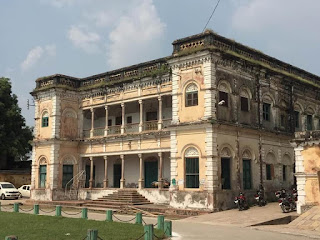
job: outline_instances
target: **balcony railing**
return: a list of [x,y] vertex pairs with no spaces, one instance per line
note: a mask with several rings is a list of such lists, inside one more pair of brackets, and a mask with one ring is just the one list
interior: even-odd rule
[[139,123],[133,123],[125,125],[125,131],[126,133],[139,132]]
[[155,121],[147,121],[143,123],[143,130],[146,131],[158,130],[158,120],[153,120]]
[[108,129],[108,135],[119,134],[121,133],[121,125],[116,125],[114,126],[109,126]]
[[93,131],[93,136],[96,136],[94,137],[99,136],[104,136],[104,132],[105,128],[103,127],[98,127],[100,128],[95,128]]
[[[154,120],[152,121],[147,121],[143,123],[143,127],[142,130],[145,131],[157,131],[158,129],[158,120]],[[127,133],[138,133],[140,129],[139,128],[139,123],[132,123],[130,124],[126,124],[124,127],[124,132]],[[113,126],[109,126],[108,129],[108,135],[112,135],[121,134],[121,125],[115,125]],[[98,128],[94,128],[93,131],[93,137],[100,137],[104,136],[105,132],[105,128],[104,127],[100,127]],[[172,119],[163,119],[162,122],[162,129],[164,129],[170,126]],[[86,129],[84,130],[83,131],[83,137],[86,138],[90,138],[91,134],[90,136],[91,131],[90,129]]]

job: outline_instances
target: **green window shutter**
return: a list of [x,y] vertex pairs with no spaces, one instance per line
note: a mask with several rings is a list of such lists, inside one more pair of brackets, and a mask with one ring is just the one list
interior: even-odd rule
[[65,188],[66,184],[73,178],[73,165],[63,165],[63,175],[62,184],[62,188]]
[[244,160],[243,161],[243,188],[246,189],[251,189],[252,187],[251,170],[251,160],[247,159],[246,159]]
[[39,172],[39,188],[45,188],[46,186],[46,177],[47,169],[47,165],[40,165]]
[[187,158],[185,159],[186,169],[186,185],[185,183],[186,188],[199,188],[199,158]]

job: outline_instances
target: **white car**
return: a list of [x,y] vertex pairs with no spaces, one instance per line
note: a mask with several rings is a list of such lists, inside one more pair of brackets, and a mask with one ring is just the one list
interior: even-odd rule
[[30,197],[30,193],[31,185],[22,185],[19,189],[18,187],[18,191],[20,192],[20,197]]
[[19,192],[12,183],[6,182],[0,182],[0,196],[2,200],[9,198],[18,199],[20,194]]

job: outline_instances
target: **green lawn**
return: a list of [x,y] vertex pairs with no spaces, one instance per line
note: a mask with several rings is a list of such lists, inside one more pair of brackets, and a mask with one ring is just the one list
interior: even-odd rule
[[[136,239],[143,234],[144,231],[142,226],[129,223],[124,223],[100,221],[60,217],[36,215],[22,213],[6,212],[0,212],[0,240],[4,239],[7,235],[14,235],[18,236],[19,240],[32,240],[36,239],[43,240],[51,240],[55,239],[60,240],[66,239],[71,240],[81,240],[85,238],[88,229],[97,229],[99,237],[104,240],[109,239],[123,240]],[[156,236],[162,236],[162,231],[155,229]]]

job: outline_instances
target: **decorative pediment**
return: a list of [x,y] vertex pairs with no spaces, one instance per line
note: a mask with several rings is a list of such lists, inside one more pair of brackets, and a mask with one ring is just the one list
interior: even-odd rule
[[188,148],[185,152],[185,157],[199,157],[199,153],[197,149],[193,147]]

